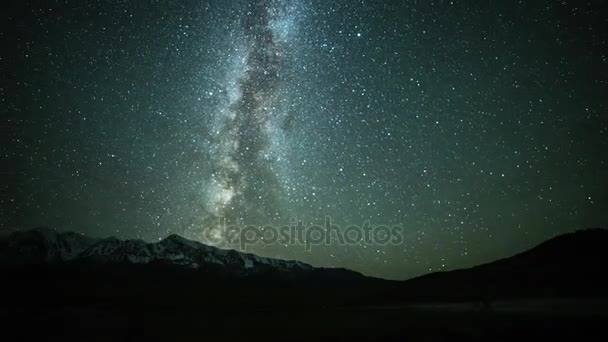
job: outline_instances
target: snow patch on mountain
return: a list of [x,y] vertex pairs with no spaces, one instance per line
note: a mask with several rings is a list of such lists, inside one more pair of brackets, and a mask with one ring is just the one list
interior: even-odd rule
[[313,270],[312,266],[296,261],[288,261],[261,257],[251,254],[217,248],[210,246],[175,235],[171,235],[161,241],[153,243],[148,243],[142,240],[123,240],[113,237],[102,239],[89,238],[83,235],[69,232],[61,233],[51,229],[37,229],[32,231],[15,233],[2,240],[6,247],[4,252],[0,253],[0,262],[5,263],[49,263],[79,261],[93,261],[99,263],[113,263],[146,264],[158,262],[180,266],[193,269],[207,269],[211,267],[218,267],[231,273],[245,275],[272,269],[276,271]]

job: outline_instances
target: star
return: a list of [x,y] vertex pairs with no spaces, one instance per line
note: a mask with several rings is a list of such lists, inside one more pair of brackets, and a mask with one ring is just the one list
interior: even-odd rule
[[247,250],[260,255],[305,261],[316,266],[344,267],[378,277],[405,279],[433,270],[462,268],[515,254],[553,236],[605,221],[608,181],[606,106],[608,40],[601,37],[606,10],[593,2],[568,11],[571,4],[550,1],[507,3],[490,6],[461,2],[441,2],[430,5],[417,2],[266,0],[130,3],[119,6],[103,2],[80,4],[57,2],[40,7],[25,1],[6,13],[4,23],[16,48],[3,51],[0,66],[10,74],[11,87],[0,87],[5,119],[2,155],[6,162],[0,218],[0,231],[49,226],[100,237],[138,238],[154,242],[173,233],[224,248],[241,248],[225,239],[230,224],[241,226],[324,225],[327,216],[338,231],[368,223],[402,229],[403,239],[399,244],[323,243],[308,246],[265,239]]

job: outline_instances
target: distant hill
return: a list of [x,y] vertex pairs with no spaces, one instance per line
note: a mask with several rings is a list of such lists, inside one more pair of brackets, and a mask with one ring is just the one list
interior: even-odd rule
[[608,229],[594,228],[561,235],[547,241],[527,251],[508,258],[466,269],[428,274],[405,282],[385,294],[384,302],[435,302],[458,301],[489,301],[499,299],[552,297],[606,297],[608,293],[607,263],[608,259]]

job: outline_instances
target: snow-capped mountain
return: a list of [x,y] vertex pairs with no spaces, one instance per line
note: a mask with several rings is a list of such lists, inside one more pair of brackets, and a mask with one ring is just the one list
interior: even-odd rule
[[236,275],[246,275],[268,270],[277,271],[313,271],[313,267],[302,262],[281,260],[261,257],[251,254],[243,253],[233,250],[224,250],[186,239],[177,235],[172,235],[157,243],[148,243],[142,240],[121,240],[114,237],[103,239],[97,239],[74,233],[68,232],[61,233],[50,229],[43,228],[29,231],[14,233],[0,241],[0,264],[29,264],[75,262],[81,261],[101,263],[151,264],[156,263],[180,266],[192,269],[208,269],[215,268]]
[[100,241],[99,239],[92,238],[79,234],[71,232],[59,233],[57,231],[47,228],[39,228],[29,231],[21,232],[17,232],[0,239],[0,263],[50,263],[71,260],[77,257],[91,246]]

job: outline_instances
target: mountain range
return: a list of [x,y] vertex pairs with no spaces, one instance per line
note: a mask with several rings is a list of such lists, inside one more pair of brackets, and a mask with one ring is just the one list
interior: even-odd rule
[[23,340],[70,341],[145,340],[197,341],[201,338],[271,340],[366,340],[493,341],[571,339],[579,340],[581,336],[605,336],[606,292],[605,262],[608,258],[608,229],[588,229],[555,237],[523,253],[472,268],[430,274],[404,281],[392,281],[368,277],[346,269],[318,268],[296,261],[278,260],[209,246],[174,235],[153,243],[138,240],[98,239],[78,234],[47,229],[15,232],[0,238],[0,276],[3,293],[0,314],[4,335]]
[[[190,303],[200,293],[215,293],[225,295],[220,303],[285,304],[285,299],[294,300],[293,291],[300,291],[297,300],[298,305],[333,304],[385,304],[427,302],[480,301],[515,298],[603,296],[608,285],[605,275],[605,263],[608,259],[608,229],[589,229],[558,236],[515,256],[471,268],[430,274],[405,281],[392,281],[369,277],[350,270],[333,268],[316,268],[306,263],[261,257],[232,250],[220,249],[174,235],[169,236],[162,241],[151,243],[140,240],[121,240],[113,237],[98,239],[71,232],[60,232],[50,229],[43,228],[13,233],[0,239],[0,270],[16,292],[43,293],[50,290],[72,299],[74,292],[84,296],[92,295],[110,298],[128,293],[130,299],[155,293],[189,297]],[[258,300],[259,293],[273,292],[273,300]],[[210,306],[216,299],[203,295],[199,300]],[[46,288],[41,290],[39,284],[44,283]]]
[[113,237],[102,239],[88,237],[84,235],[71,232],[65,232],[61,233],[48,228],[39,228],[33,230],[13,233],[6,238],[0,241],[0,264],[9,265],[21,265],[75,263],[114,264],[132,264],[136,265],[155,264],[163,264],[203,271],[220,270],[226,275],[241,276],[251,275],[270,269],[282,272],[300,272],[313,270],[313,266],[297,261],[290,261],[259,257],[255,255],[217,248],[184,238],[178,235],[171,235],[161,241],[154,243],[148,243],[142,240],[123,240]]

